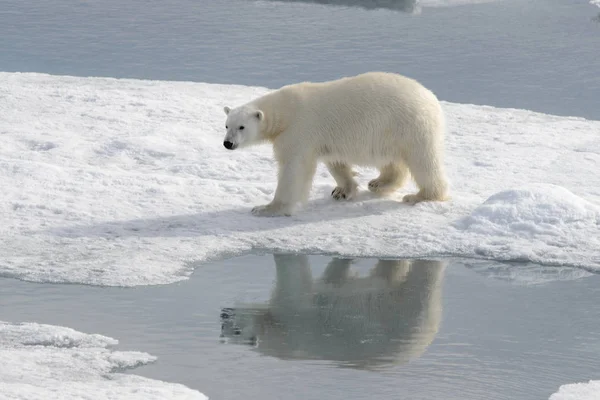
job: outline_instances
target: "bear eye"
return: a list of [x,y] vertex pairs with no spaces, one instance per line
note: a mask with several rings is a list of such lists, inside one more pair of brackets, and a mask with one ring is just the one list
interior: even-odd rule
[[226,124],[226,129],[228,129],[228,126]]
[[240,130],[244,130],[244,126],[240,126],[239,129]]

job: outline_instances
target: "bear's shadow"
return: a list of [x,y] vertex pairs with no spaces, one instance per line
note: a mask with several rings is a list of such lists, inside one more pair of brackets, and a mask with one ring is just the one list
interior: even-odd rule
[[311,224],[317,222],[339,220],[382,214],[388,211],[411,207],[397,199],[379,197],[369,192],[363,191],[358,194],[355,200],[344,202],[339,202],[324,196],[311,201],[294,215],[290,217],[258,217],[251,214],[251,208],[256,205],[221,210],[154,218],[146,218],[118,221],[112,221],[89,225],[78,225],[52,228],[43,232],[58,236],[71,238],[90,237],[116,238],[125,237],[194,237],[218,235],[236,233],[265,231],[299,225]]

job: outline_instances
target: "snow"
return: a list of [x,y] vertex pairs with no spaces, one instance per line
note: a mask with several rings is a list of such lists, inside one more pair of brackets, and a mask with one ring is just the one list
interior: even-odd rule
[[590,0],[590,4],[595,5],[599,7],[600,7],[600,0]]
[[40,74],[0,73],[0,181],[2,185],[0,240],[0,275],[38,282],[63,282],[118,286],[164,284],[186,279],[200,263],[253,252],[279,251],[367,257],[428,257],[447,256],[538,262],[547,266],[580,267],[591,273],[600,270],[600,173],[600,122],[538,114],[530,111],[461,104],[443,103],[448,118],[447,165],[452,184],[452,200],[442,203],[422,203],[412,207],[399,202],[403,195],[416,189],[412,183],[389,198],[377,198],[364,189],[378,171],[366,168],[357,169],[362,191],[353,202],[339,203],[329,198],[334,182],[323,166],[318,168],[309,205],[291,218],[258,218],[249,213],[253,206],[270,202],[276,185],[276,168],[268,145],[231,152],[223,148],[225,105],[238,105],[268,91],[264,88],[198,83],[63,77]]
[[165,399],[198,400],[208,399],[202,394],[179,384],[168,383],[119,372],[153,362],[156,358],[146,353],[112,351],[108,347],[119,343],[114,339],[100,335],[89,335],[67,328],[33,323],[13,324],[0,321],[0,398],[4,400],[34,400],[107,399],[139,400]]
[[550,396],[549,400],[600,400],[600,381],[595,381],[591,380],[588,382],[577,383],[562,385],[558,391]]

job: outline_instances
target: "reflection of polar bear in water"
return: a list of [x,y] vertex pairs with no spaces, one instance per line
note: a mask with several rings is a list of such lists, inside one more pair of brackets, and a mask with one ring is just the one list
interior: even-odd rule
[[281,358],[333,360],[357,368],[372,368],[392,363],[404,363],[421,355],[436,336],[441,317],[441,289],[445,263],[440,261],[379,260],[368,277],[357,277],[350,274],[351,259],[332,259],[320,280],[313,280],[307,256],[285,255],[275,255],[276,271],[276,284],[269,304],[249,305],[223,309],[221,316],[222,322],[222,336],[234,341],[254,344],[261,353]]

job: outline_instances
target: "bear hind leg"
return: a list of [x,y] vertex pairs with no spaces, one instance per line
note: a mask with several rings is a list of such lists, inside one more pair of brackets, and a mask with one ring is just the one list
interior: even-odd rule
[[419,192],[412,194],[408,194],[403,197],[403,201],[410,204],[415,204],[422,201],[444,201],[448,199],[448,185],[441,158],[439,154],[435,151],[431,151],[424,154],[417,154],[417,152],[412,152],[407,155],[406,159],[410,172],[419,188]]
[[367,188],[372,192],[376,193],[385,194],[393,192],[403,186],[409,174],[409,169],[403,161],[391,163],[381,168],[379,177],[370,181]]
[[358,190],[358,185],[354,178],[354,174],[351,168],[348,164],[341,162],[330,162],[325,164],[338,185],[332,190],[331,196],[336,200],[349,200],[355,196]]

